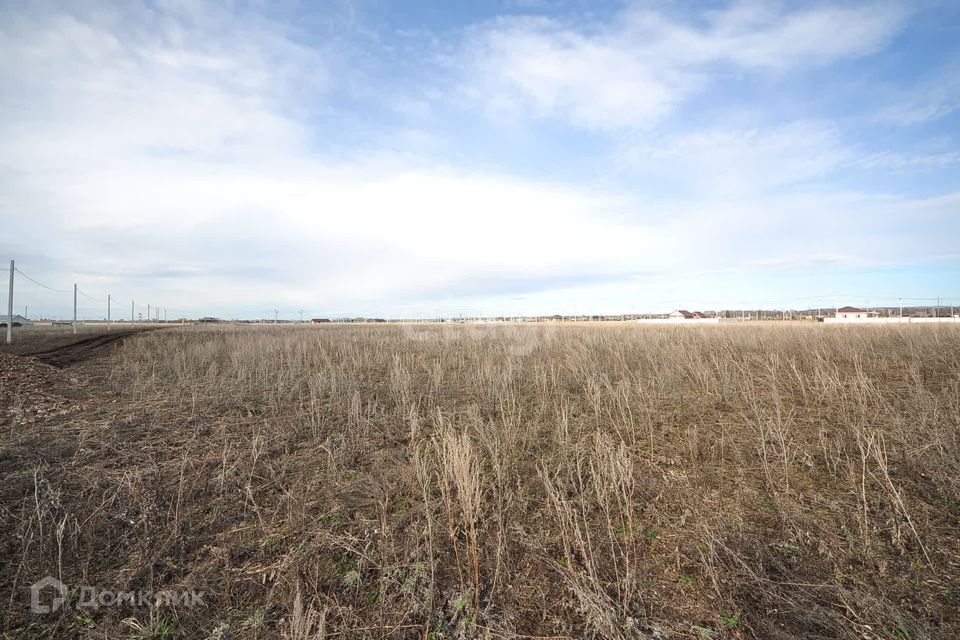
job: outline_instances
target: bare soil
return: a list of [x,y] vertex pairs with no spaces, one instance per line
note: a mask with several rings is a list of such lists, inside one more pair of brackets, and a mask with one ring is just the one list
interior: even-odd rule
[[79,339],[68,344],[37,352],[27,354],[46,364],[62,368],[78,363],[105,352],[114,343],[142,330],[125,330],[111,332]]

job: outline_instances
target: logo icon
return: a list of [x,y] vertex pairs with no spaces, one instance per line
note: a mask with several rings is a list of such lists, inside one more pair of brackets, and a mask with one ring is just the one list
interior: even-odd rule
[[[31,598],[31,606],[30,608],[32,613],[42,614],[54,612],[60,609],[65,604],[68,591],[67,586],[57,579],[51,576],[46,576],[30,586]],[[50,604],[41,604],[43,591],[49,587],[53,589],[53,598]]]

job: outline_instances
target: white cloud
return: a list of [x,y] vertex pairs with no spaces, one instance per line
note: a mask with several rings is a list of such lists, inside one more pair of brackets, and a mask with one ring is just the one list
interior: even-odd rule
[[477,76],[471,76],[471,94],[487,102],[495,110],[520,111],[530,107],[540,117],[560,114],[583,126],[601,129],[618,128],[655,120],[669,111],[682,92],[686,83],[680,72],[659,69],[628,48],[561,28],[546,20],[503,21],[482,35],[473,53]]
[[687,97],[708,85],[711,68],[722,63],[743,70],[782,72],[791,69],[812,67],[872,53],[883,47],[902,26],[908,12],[894,4],[870,4],[854,8],[822,6],[787,12],[768,4],[742,3],[711,14],[705,25],[693,26],[656,11],[629,10],[608,24],[576,26],[541,18],[502,18],[477,31],[467,47],[464,64],[469,78],[466,94],[494,111],[514,116],[529,111],[539,117],[561,117],[583,127],[602,130],[644,126],[659,120]]
[[160,12],[141,7],[122,13],[114,11],[91,12],[82,19],[65,11],[46,16],[8,10],[0,28],[0,76],[4,80],[5,155],[14,164],[98,163],[115,155],[195,154],[224,158],[297,146],[304,130],[282,107],[295,91],[301,99],[323,89],[328,74],[321,56],[286,39],[280,27],[252,16],[243,18],[213,7],[185,12],[178,4],[175,10]]
[[880,50],[902,26],[908,13],[904,6],[891,3],[870,3],[853,7],[821,5],[786,13],[770,3],[742,2],[716,14],[710,29],[702,30],[679,27],[666,40],[668,46],[665,54],[673,52],[683,58],[682,45],[688,45],[688,59],[701,62],[726,61],[746,67],[776,69],[801,68],[832,63],[839,60],[864,56]]
[[761,129],[740,129],[733,127],[718,127],[707,130],[660,136],[627,144],[618,159],[632,170],[657,180],[673,182],[679,192],[726,196],[758,194],[805,182],[828,174],[854,159],[854,154],[844,145],[836,128],[828,123],[812,121],[800,121],[785,125]]
[[881,121],[901,125],[913,125],[934,121],[946,116],[960,108],[960,58],[955,58],[915,85],[898,89],[899,96],[891,101],[890,105],[880,110],[876,118]]
[[872,170],[902,171],[915,170],[936,170],[960,164],[960,152],[952,151],[925,153],[904,153],[889,151],[865,155],[854,162],[854,166]]
[[[193,23],[213,20],[203,16],[108,16],[99,21],[60,14],[12,17],[2,43],[0,77],[8,91],[0,108],[0,205],[17,215],[16,244],[0,243],[23,262],[22,267],[61,286],[79,278],[91,292],[166,301],[171,307],[235,309],[286,302],[347,310],[446,295],[442,292],[489,282],[512,288],[525,279],[541,282],[560,277],[618,275],[636,252],[662,257],[670,242],[640,225],[622,223],[623,202],[613,195],[448,168],[441,163],[358,149],[352,164],[318,156],[306,142],[307,130],[295,114],[330,78],[329,62],[284,41],[276,26],[256,19],[240,20],[231,35],[207,38]],[[300,93],[312,81],[315,91]]]
[[[501,170],[473,171],[438,159],[357,147],[348,162],[316,151],[308,116],[323,111],[347,71],[335,55],[295,45],[282,26],[254,14],[237,15],[210,8],[189,13],[141,8],[111,13],[33,15],[7,9],[0,29],[0,209],[14,213],[14,232],[0,243],[26,271],[60,287],[79,279],[89,293],[159,303],[194,313],[268,315],[275,304],[319,314],[452,311],[477,298],[531,297],[527,311],[548,311],[568,290],[579,287],[585,301],[617,310],[617,298],[638,279],[663,280],[708,269],[754,269],[842,260],[847,264],[916,259],[949,251],[957,234],[956,195],[937,201],[775,192],[826,174],[849,161],[835,129],[813,120],[766,130],[740,127],[677,135],[633,148],[629,160],[655,176],[692,176],[674,196],[645,198],[620,191],[514,177]],[[594,33],[544,23],[501,23],[489,54],[526,63],[506,70],[489,68],[479,86],[496,88],[490,98],[570,118],[586,127],[628,127],[663,116],[702,80],[688,68],[722,60],[730,44],[655,64],[657,47],[675,35],[634,47],[624,34],[637,33],[636,23],[608,41]],[[715,16],[705,33],[736,39],[738,31]],[[743,33],[764,33],[766,17],[740,17]],[[752,54],[774,45],[754,42]],[[858,52],[876,46],[863,37]],[[915,231],[902,221],[923,220]],[[44,294],[24,287],[19,296]]]
[[[562,291],[576,289],[585,311],[593,303],[605,309],[625,308],[605,290],[618,291],[638,279],[674,278],[704,269],[730,269],[735,277],[778,269],[804,269],[819,265],[870,266],[925,259],[932,253],[950,251],[958,233],[958,194],[934,200],[891,199],[860,195],[733,195],[650,202],[581,189],[436,167],[408,172],[366,164],[335,168],[307,158],[292,156],[276,167],[238,166],[217,169],[204,162],[134,165],[107,174],[76,169],[60,182],[44,177],[41,185],[60,194],[62,209],[45,208],[35,200],[7,202],[19,211],[31,206],[31,218],[18,223],[18,246],[41,248],[52,263],[39,274],[56,286],[76,280],[95,296],[111,291],[117,300],[133,298],[200,313],[268,315],[270,308],[307,309],[316,314],[349,313],[387,314],[435,312],[467,307],[473,299],[500,299],[485,310],[510,309],[509,296],[529,295],[545,304],[564,302]],[[23,270],[38,275],[30,260],[17,252]]]

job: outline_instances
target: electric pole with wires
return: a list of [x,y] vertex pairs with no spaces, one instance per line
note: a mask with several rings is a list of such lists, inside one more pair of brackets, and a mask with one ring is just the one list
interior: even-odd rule
[[14,293],[13,294],[14,285],[15,261],[11,258],[10,265],[8,301],[8,310],[6,326],[6,344],[12,344],[13,309]]

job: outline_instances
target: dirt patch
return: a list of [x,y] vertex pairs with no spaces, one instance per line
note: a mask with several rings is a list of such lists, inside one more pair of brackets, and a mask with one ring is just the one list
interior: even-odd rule
[[53,349],[32,354],[37,359],[46,364],[62,368],[81,362],[101,353],[114,343],[140,331],[132,330],[99,335],[83,339],[73,343]]
[[0,424],[12,426],[39,421],[55,416],[69,413],[78,406],[72,399],[61,394],[55,390],[67,386],[85,386],[86,377],[75,374],[71,374],[32,358],[0,353],[0,408],[2,412]]

